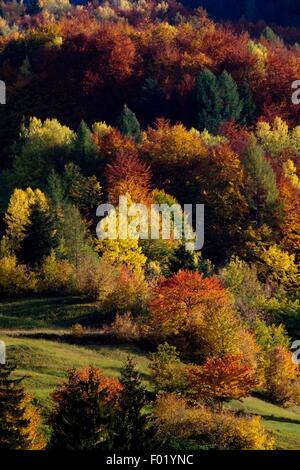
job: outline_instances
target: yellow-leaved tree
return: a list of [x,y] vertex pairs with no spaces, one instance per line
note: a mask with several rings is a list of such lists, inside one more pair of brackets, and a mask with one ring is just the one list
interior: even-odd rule
[[[139,240],[129,233],[130,231],[130,224],[134,218],[129,216],[127,221],[120,217],[119,210],[117,209],[112,211],[100,222],[102,232],[107,234],[107,239],[98,239],[96,243],[96,248],[101,257],[106,261],[114,265],[126,265],[131,271],[142,274],[147,259],[139,245]],[[130,195],[126,194],[128,206],[132,205]]]
[[31,117],[28,126],[22,126],[21,131],[21,138],[18,147],[18,151],[12,165],[12,169],[6,174],[6,178],[9,182],[11,188],[18,187],[23,188],[30,187],[35,188],[44,186],[48,177],[52,170],[58,170],[63,164],[67,163],[70,152],[72,149],[76,134],[66,126],[60,124],[58,120],[54,119],[46,119],[44,122],[35,117]]
[[163,448],[183,449],[190,450],[196,449],[233,450],[270,450],[274,448],[274,440],[270,434],[264,428],[260,417],[238,417],[232,413],[219,410],[215,411],[203,406],[193,407],[188,406],[187,400],[175,396],[171,394],[158,395],[154,409],[155,434],[154,438],[159,445]]
[[273,245],[268,248],[263,248],[259,255],[261,263],[260,268],[261,275],[279,288],[283,289],[285,291],[297,289],[299,282],[299,276],[298,267],[295,259],[295,255],[283,250],[277,245]]
[[263,121],[258,122],[256,128],[256,135],[260,143],[265,150],[273,156],[277,157],[285,151],[289,149],[293,151],[296,155],[300,154],[300,126],[297,126],[290,130],[288,125],[281,117],[277,116],[271,125],[267,122]]
[[30,221],[31,210],[34,205],[38,207],[40,211],[45,212],[49,210],[47,199],[44,193],[40,189],[32,190],[30,187],[24,190],[20,189],[15,189],[10,199],[4,219],[6,226],[6,230],[5,234],[9,247],[13,252],[17,251],[26,235],[26,227]]

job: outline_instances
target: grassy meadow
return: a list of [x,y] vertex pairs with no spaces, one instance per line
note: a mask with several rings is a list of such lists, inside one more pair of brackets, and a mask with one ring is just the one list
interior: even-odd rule
[[[65,298],[34,298],[30,299],[5,301],[0,304],[0,338],[6,343],[8,360],[17,364],[16,375],[25,377],[24,382],[41,412],[42,416],[46,418],[47,412],[52,405],[50,395],[53,390],[64,378],[67,370],[73,367],[77,368],[92,364],[102,369],[105,374],[111,377],[118,377],[123,363],[129,353],[133,356],[137,364],[146,387],[151,390],[150,376],[148,367],[149,352],[133,344],[123,344],[117,345],[101,344],[101,339],[95,339],[95,344],[91,344],[90,339],[86,345],[83,337],[80,345],[66,343],[66,338],[72,338],[71,331],[71,326],[78,322],[87,326],[100,325],[103,320],[103,315],[96,303],[86,303],[77,297]],[[256,397],[249,397],[240,401],[233,401],[226,405],[231,409],[238,410],[251,414],[262,416],[265,427],[274,434],[278,449],[300,449],[300,407],[294,407],[287,409],[274,405]]]

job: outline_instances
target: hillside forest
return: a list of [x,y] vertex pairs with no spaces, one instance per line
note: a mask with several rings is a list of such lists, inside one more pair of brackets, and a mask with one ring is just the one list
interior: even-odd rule
[[[300,337],[299,256],[300,244],[300,105],[292,101],[294,81],[300,80],[300,30],[290,14],[282,15],[266,1],[264,9],[257,1],[240,2],[241,11],[222,13],[224,5],[237,2],[178,2],[174,0],[108,0],[75,5],[66,0],[0,1],[0,78],[6,88],[6,104],[0,104],[0,338],[6,346],[7,363],[0,365],[0,449],[86,449],[115,450],[172,449],[178,451],[300,449],[300,361],[292,346]],[[101,241],[96,234],[98,205],[108,203],[117,207],[120,196],[126,195],[130,205],[204,205],[204,244],[201,250],[187,250],[185,241],[171,234],[167,239],[116,238]],[[288,1],[285,12],[299,11],[298,2]]]

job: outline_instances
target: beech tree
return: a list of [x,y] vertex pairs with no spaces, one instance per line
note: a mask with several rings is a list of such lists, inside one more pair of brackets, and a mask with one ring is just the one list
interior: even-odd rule
[[109,199],[111,203],[118,204],[119,200],[119,196],[124,196],[128,193],[132,201],[136,203],[149,203],[151,199],[150,188],[151,172],[150,167],[140,161],[136,152],[131,152],[124,150],[119,152],[113,162],[108,164],[106,168],[106,176],[108,187]]
[[279,345],[269,352],[267,358],[267,364],[265,372],[266,382],[266,389],[271,400],[284,406],[296,405],[300,403],[300,378],[297,365],[293,363],[290,351]]
[[164,335],[174,338],[184,338],[186,343],[184,351],[202,357],[213,355],[220,355],[230,352],[238,352],[239,337],[238,336],[239,326],[237,317],[232,307],[231,300],[228,294],[222,287],[218,279],[214,276],[205,278],[199,273],[184,271],[180,271],[169,278],[162,280],[154,289],[150,309],[151,315],[150,322],[153,327]]
[[49,207],[47,199],[44,193],[38,189],[33,191],[30,187],[25,190],[15,189],[9,201],[8,207],[4,219],[6,229],[5,233],[7,237],[10,248],[12,251],[17,252],[20,248],[21,244],[26,236],[28,235],[28,231],[31,223],[31,215],[34,207],[39,211],[46,216],[49,210]]
[[189,386],[197,399],[208,400],[224,401],[232,399],[240,399],[248,396],[257,383],[255,370],[251,369],[246,363],[242,355],[233,355],[228,353],[221,358],[212,357],[207,359],[203,366],[187,366],[187,373]]

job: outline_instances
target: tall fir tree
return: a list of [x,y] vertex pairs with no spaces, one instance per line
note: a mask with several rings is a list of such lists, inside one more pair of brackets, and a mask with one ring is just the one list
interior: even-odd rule
[[222,121],[227,121],[231,120],[238,121],[240,117],[242,111],[243,103],[240,98],[238,88],[236,83],[232,76],[225,69],[219,78],[219,86],[220,94],[222,101],[222,108],[221,115]]
[[146,404],[146,399],[145,390],[141,381],[140,375],[132,358],[128,357],[121,371],[120,382],[123,388],[120,394],[119,403],[120,408],[117,414],[115,423],[116,427],[114,446],[117,450],[129,451],[133,449],[138,450],[147,449],[149,436],[146,428],[147,418],[143,411]]
[[245,79],[244,81],[240,91],[240,94],[242,102],[242,110],[241,115],[239,121],[240,124],[245,125],[251,125],[255,123],[256,119],[256,107],[255,103],[253,99],[253,96],[248,83]]
[[116,125],[120,132],[134,140],[135,142],[139,142],[141,139],[141,129],[140,124],[135,114],[130,110],[126,104],[125,104],[122,111],[117,120]]
[[221,115],[222,101],[220,96],[218,82],[216,77],[210,70],[206,69],[199,75],[196,84],[196,92],[198,115],[198,127],[201,131],[207,129],[211,133],[216,133],[221,122]]
[[52,429],[52,433],[49,444],[49,448],[53,449],[72,450],[90,450],[94,449],[103,450],[110,450],[112,443],[112,432],[113,428],[112,424],[113,414],[112,409],[116,404],[120,386],[118,382],[113,379],[109,379],[98,369],[92,366],[79,370],[73,369],[69,371],[67,380],[58,387],[52,395],[55,404],[49,416],[49,423]]
[[140,90],[139,105],[140,114],[143,119],[143,123],[146,125],[153,124],[156,119],[164,115],[164,107],[165,103],[164,94],[158,83],[155,79],[147,78],[143,83]]
[[42,211],[38,203],[32,206],[31,211],[30,219],[28,223],[25,227],[26,236],[21,243],[19,254],[19,258],[26,264],[33,266],[42,262],[44,258],[50,254],[50,251],[58,245],[58,241],[55,235],[55,227],[53,218],[51,212],[43,210]]
[[66,203],[63,207],[63,215],[61,225],[61,230],[58,235],[61,241],[60,250],[61,257],[65,258],[76,266],[78,266],[80,259],[92,250],[87,228],[78,209],[70,203]]
[[8,364],[0,364],[0,450],[38,450],[44,448],[44,443],[38,429],[40,423],[37,411],[30,403],[30,398],[26,393],[21,383],[23,379],[13,377],[13,372],[15,371],[15,367]]
[[92,134],[89,128],[85,122],[81,120],[74,142],[74,159],[77,164],[85,171],[89,173],[93,172],[93,168],[95,163],[96,151],[96,147],[92,139]]
[[277,186],[275,173],[270,164],[266,159],[263,151],[256,141],[254,136],[250,141],[243,155],[242,162],[245,170],[246,180],[246,195],[255,220],[258,225],[271,221],[274,223],[276,219],[274,211],[278,209],[277,200],[279,193]]
[[182,243],[177,247],[176,247],[170,261],[170,270],[173,274],[181,270],[197,271],[199,267],[199,256],[197,252],[193,251],[187,250],[184,243]]
[[60,208],[65,203],[66,199],[66,185],[62,177],[53,170],[50,174],[47,181],[46,190],[46,194],[51,205],[52,205],[56,208]]
[[267,26],[266,26],[262,32],[261,35],[261,39],[265,39],[270,42],[276,44],[276,43],[278,44],[282,43],[282,41],[280,37],[275,34],[271,27]]

